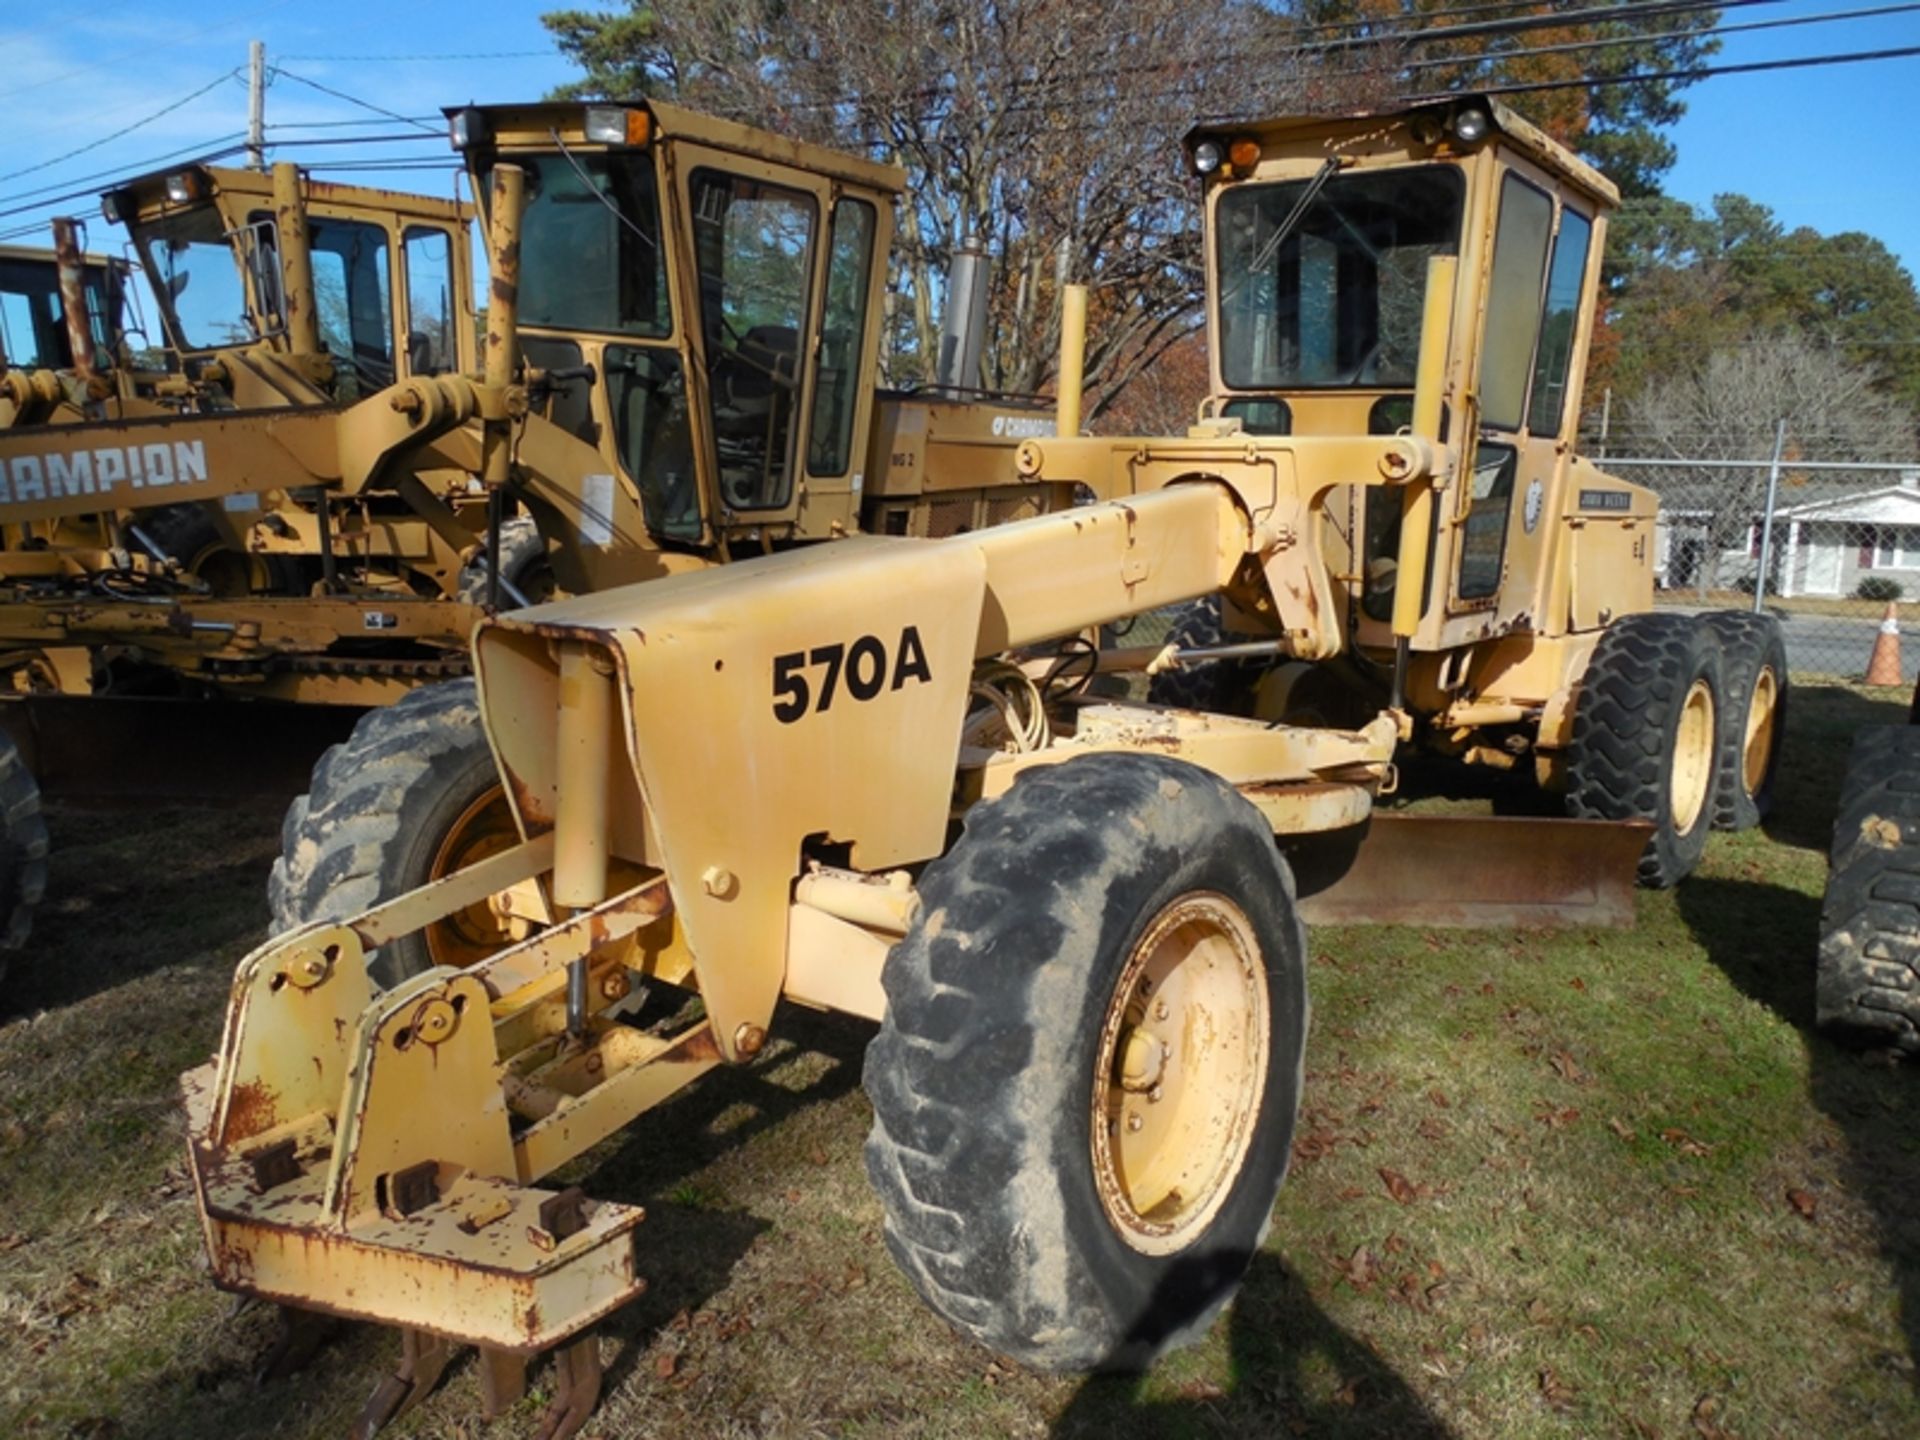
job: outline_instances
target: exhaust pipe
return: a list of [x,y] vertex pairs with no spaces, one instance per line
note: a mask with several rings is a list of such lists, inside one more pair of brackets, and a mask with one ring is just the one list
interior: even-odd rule
[[955,251],[948,275],[946,304],[935,368],[935,383],[938,388],[953,395],[978,390],[986,327],[988,265],[986,255],[977,245],[968,244]]

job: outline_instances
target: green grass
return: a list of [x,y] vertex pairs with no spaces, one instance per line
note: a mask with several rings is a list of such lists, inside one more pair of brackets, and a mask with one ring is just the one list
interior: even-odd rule
[[[859,1155],[869,1116],[857,1079],[869,1027],[784,1011],[767,1057],[749,1071],[714,1075],[578,1165],[590,1193],[647,1205],[639,1253],[651,1290],[604,1327],[608,1391],[587,1433],[611,1436],[1910,1436],[1920,1432],[1914,1361],[1920,1327],[1920,1121],[1913,1071],[1833,1047],[1810,1032],[1810,978],[1827,828],[1851,730],[1903,712],[1892,696],[1804,688],[1794,696],[1788,768],[1770,833],[1716,838],[1701,873],[1674,892],[1640,896],[1638,928],[1625,933],[1323,930],[1312,937],[1315,1019],[1295,1168],[1239,1301],[1204,1342],[1136,1380],[1032,1377],[957,1339],[915,1299],[886,1256]],[[0,1380],[0,1434],[30,1436],[338,1436],[396,1351],[392,1337],[363,1329],[341,1337],[303,1376],[262,1389],[248,1377],[273,1328],[262,1306],[240,1310],[207,1285],[181,1159],[173,1077],[214,1045],[230,969],[262,926],[275,817],[184,812],[131,819],[56,812],[53,892],[0,1024],[0,1313],[10,1362]],[[464,1361],[400,1434],[479,1438],[527,1433],[538,1396],[493,1428],[478,1423],[478,1380]]]

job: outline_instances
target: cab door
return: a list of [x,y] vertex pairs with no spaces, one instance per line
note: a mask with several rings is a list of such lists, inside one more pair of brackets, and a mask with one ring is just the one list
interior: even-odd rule
[[828,197],[821,178],[731,153],[684,144],[675,158],[695,294],[687,328],[707,470],[714,477],[720,527],[777,525],[794,519],[809,425],[808,405],[815,337],[814,314]]
[[1447,604],[1450,638],[1463,639],[1491,630],[1543,628],[1540,590],[1554,537],[1560,487],[1578,418],[1570,401],[1578,343],[1584,342],[1586,277],[1592,255],[1593,221],[1581,200],[1564,194],[1547,178],[1515,164],[1502,169],[1479,358],[1476,424],[1452,519],[1456,543]]

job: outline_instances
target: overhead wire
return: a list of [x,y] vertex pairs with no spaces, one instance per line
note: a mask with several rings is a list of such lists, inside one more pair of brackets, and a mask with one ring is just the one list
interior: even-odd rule
[[209,83],[178,99],[150,113],[132,124],[118,127],[115,132],[47,160],[0,175],[0,183],[44,170],[100,148],[181,108],[226,82],[232,72],[224,72]]

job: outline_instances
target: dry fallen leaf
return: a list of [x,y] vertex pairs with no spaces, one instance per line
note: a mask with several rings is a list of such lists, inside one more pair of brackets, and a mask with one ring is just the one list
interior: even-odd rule
[[1675,1128],[1669,1128],[1661,1132],[1661,1138],[1684,1154],[1695,1157],[1704,1157],[1715,1147],[1695,1139],[1682,1130]]
[[1524,1308],[1529,1321],[1537,1325],[1548,1325],[1552,1319],[1552,1314],[1550,1309],[1542,1299],[1537,1297],[1530,1300]]
[[1817,1204],[1816,1197],[1803,1189],[1787,1189],[1786,1198],[1795,1211],[1803,1218],[1810,1222],[1816,1220]]
[[1623,1141],[1630,1143],[1637,1139],[1637,1131],[1615,1116],[1607,1120],[1608,1127]]
[[1588,1077],[1585,1072],[1568,1052],[1563,1050],[1554,1053],[1550,1058],[1551,1067],[1564,1079],[1575,1084],[1585,1083]]
[[1371,1288],[1375,1274],[1375,1261],[1371,1251],[1364,1245],[1356,1248],[1346,1260],[1334,1260],[1334,1267],[1356,1291],[1364,1292]]
[[679,1358],[677,1354],[670,1352],[665,1352],[656,1357],[654,1368],[657,1378],[664,1381],[672,1378],[678,1368]]
[[1451,1132],[1451,1128],[1445,1120],[1437,1116],[1428,1116],[1421,1121],[1417,1127],[1417,1133],[1423,1138],[1433,1142],[1447,1138]]
[[1551,1368],[1543,1368],[1539,1373],[1538,1380],[1541,1396],[1548,1406],[1558,1412],[1571,1408],[1575,1393],[1573,1388],[1560,1379]]
[[1719,1420],[1720,1407],[1717,1398],[1707,1394],[1698,1400],[1691,1416],[1692,1428],[1705,1440],[1734,1440],[1733,1433],[1724,1427]]
[[1412,1203],[1418,1196],[1418,1191],[1415,1185],[1398,1172],[1382,1167],[1378,1173],[1388,1192],[1395,1201],[1403,1205]]
[[1450,1108],[1450,1100],[1441,1090],[1435,1089],[1430,1091],[1427,1097],[1432,1104],[1440,1108]]

